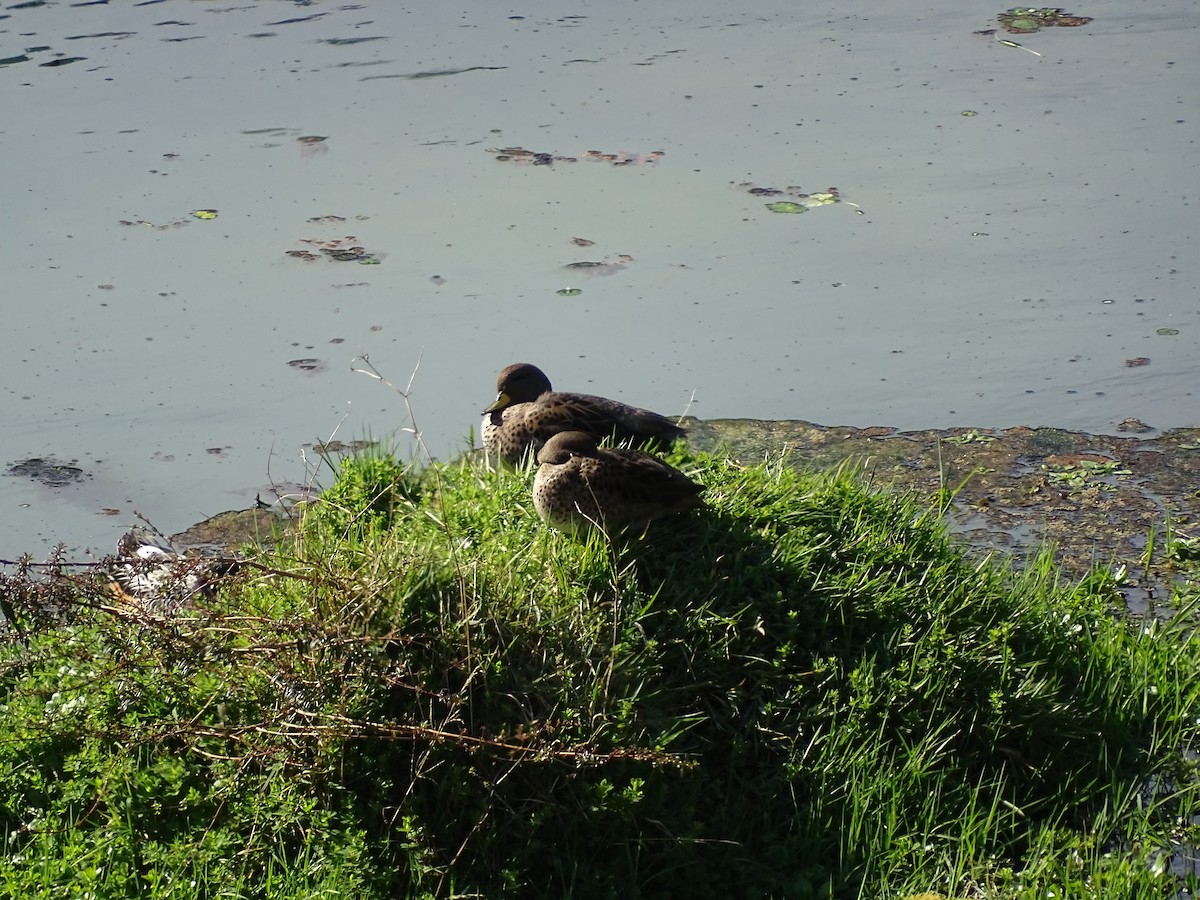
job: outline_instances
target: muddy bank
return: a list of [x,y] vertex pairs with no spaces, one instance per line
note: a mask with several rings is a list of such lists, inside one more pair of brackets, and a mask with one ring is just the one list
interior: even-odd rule
[[845,463],[858,464],[875,484],[913,492],[934,503],[944,490],[954,494],[947,518],[957,533],[977,549],[1000,549],[1023,559],[1049,539],[1056,547],[1056,557],[1067,572],[1078,575],[1096,562],[1126,564],[1130,574],[1124,590],[1131,609],[1137,613],[1169,600],[1169,583],[1180,576],[1173,563],[1156,550],[1149,572],[1144,571],[1147,544],[1153,530],[1156,549],[1165,546],[1168,524],[1177,549],[1185,549],[1185,538],[1200,536],[1200,426],[1160,433],[1134,419],[1121,424],[1129,431],[1122,435],[1093,435],[1051,428],[959,429],[900,432],[884,427],[824,426],[802,421],[719,420],[690,422],[692,444],[702,450],[719,450],[750,463],[784,452],[797,465],[825,468]]

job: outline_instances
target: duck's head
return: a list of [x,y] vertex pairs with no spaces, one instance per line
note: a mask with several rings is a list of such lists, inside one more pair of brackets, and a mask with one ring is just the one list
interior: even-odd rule
[[537,454],[537,461],[542,464],[561,465],[568,462],[570,458],[579,456],[588,457],[596,455],[598,447],[597,441],[593,436],[577,431],[555,433],[542,447]]
[[551,390],[551,386],[546,374],[536,366],[529,363],[516,363],[508,366],[500,372],[497,381],[497,397],[493,404],[485,409],[483,413],[490,413],[504,409],[514,404],[534,401],[543,394]]

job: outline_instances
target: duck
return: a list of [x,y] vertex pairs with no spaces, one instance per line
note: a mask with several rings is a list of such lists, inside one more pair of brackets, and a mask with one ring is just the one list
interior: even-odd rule
[[515,363],[504,368],[497,377],[497,399],[484,410],[482,433],[484,448],[509,465],[519,465],[532,456],[555,434],[566,431],[582,432],[593,436],[598,442],[607,439],[635,447],[664,448],[687,432],[670,419],[657,413],[610,399],[587,394],[553,391],[549,379],[541,369],[530,363]]
[[552,435],[538,451],[533,491],[534,506],[542,520],[555,529],[577,535],[596,527],[610,536],[632,526],[643,527],[654,519],[705,507],[701,495],[705,487],[653,454],[629,448],[601,448],[593,435],[576,430]]
[[165,540],[143,526],[134,526],[118,540],[116,561],[108,570],[110,592],[120,604],[156,613],[174,613],[195,598],[208,598],[215,595],[220,580],[238,569],[243,561],[234,557],[212,558],[187,556],[177,551]]

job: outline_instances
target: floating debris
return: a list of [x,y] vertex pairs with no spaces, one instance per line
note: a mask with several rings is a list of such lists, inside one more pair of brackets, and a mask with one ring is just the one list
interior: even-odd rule
[[1013,41],[1004,39],[998,39],[998,42],[1006,46],[1018,49],[1021,49],[1036,56],[1040,57],[1043,55],[1037,51],[1033,50]]
[[1085,25],[1094,20],[1090,17],[1067,15],[1062,8],[1049,8],[1015,7],[997,15],[997,21],[1008,33],[1023,34],[1036,32],[1044,27],[1075,27]]
[[1146,357],[1136,357],[1138,358],[1126,359],[1124,363],[1126,367],[1142,367],[1150,364],[1151,359]]
[[564,288],[556,291],[556,295],[567,297],[582,295],[582,290],[578,288]]
[[300,371],[313,374],[325,371],[328,365],[322,360],[314,358],[302,358],[288,361],[287,365]]
[[28,478],[49,487],[60,487],[79,482],[90,476],[72,460],[68,464],[51,457],[40,457],[27,459],[11,464],[7,471],[8,475]]
[[366,263],[377,263],[378,261],[361,246],[355,246],[343,249],[322,249],[321,252],[326,254],[332,259],[336,261],[354,261]]
[[472,66],[463,68],[451,68],[421,71],[410,73],[366,76],[358,80],[362,81],[398,78],[400,79],[416,80],[457,75],[478,71],[495,71],[504,70],[508,66]]
[[192,211],[191,215],[195,218],[203,220],[210,220],[218,217],[218,210],[214,209],[199,209]]
[[607,162],[615,166],[640,165],[659,162],[665,155],[664,151],[653,151],[644,154],[610,153],[594,150],[588,150],[584,155],[584,160]]
[[345,236],[344,238],[328,240],[312,239],[301,239],[300,242],[314,246],[317,250],[285,250],[285,255],[307,262],[312,262],[322,258],[340,262],[355,262],[365,265],[379,265],[382,257],[368,251],[362,246],[358,244],[356,236]]
[[572,237],[571,243],[580,247],[589,247],[594,245],[596,241],[578,237]]
[[1003,23],[1005,28],[1011,33],[1024,33],[1037,31],[1040,27],[1035,19],[1028,17],[1020,16],[1022,17],[1010,17]]
[[191,219],[195,215],[189,215],[189,217],[175,220],[161,224],[139,219],[133,220],[122,219],[117,221],[119,225],[126,226],[143,226],[151,229],[160,231],[179,228],[188,225]]
[[325,43],[334,46],[348,46],[360,43],[370,42],[389,39],[384,36],[363,36],[365,37],[345,38],[336,38],[318,39],[317,43]]
[[247,135],[259,135],[282,136],[297,130],[290,128],[270,127],[266,128],[242,130],[241,133]]
[[81,61],[84,61],[88,58],[75,56],[73,57],[61,57],[39,64],[42,67],[57,67],[66,65]]
[[570,271],[577,272],[591,276],[607,276],[623,270],[635,259],[631,256],[623,253],[614,260],[607,259],[599,261],[582,261],[566,264],[563,268]]
[[816,207],[842,203],[855,208],[858,213],[863,214],[858,205],[842,199],[837,187],[830,187],[821,192],[807,193],[800,186],[792,185],[782,189],[756,185],[752,182],[730,183],[734,188],[759,197],[787,197],[792,199],[776,201],[765,205],[770,212],[789,214],[799,214]]
[[[319,453],[337,453],[352,454],[361,452],[379,445],[377,441],[366,439],[356,439],[344,441],[336,439],[325,442],[318,442],[311,444],[302,444],[303,448],[310,448]],[[309,490],[303,486],[295,486],[302,490]]]
[[654,151],[647,153],[630,153],[626,152],[612,153],[596,150],[589,150],[580,157],[575,156],[559,155],[549,152],[532,151],[519,146],[500,148],[488,148],[486,152],[494,154],[497,161],[510,162],[516,165],[548,166],[557,163],[575,163],[581,160],[606,162],[614,166],[632,166],[658,163],[665,155],[664,151]]
[[299,146],[301,156],[306,159],[311,158],[319,154],[323,154],[328,152],[328,136],[310,135],[296,137],[296,141]]
[[561,156],[556,157],[552,153],[531,151],[521,147],[510,147],[498,149],[490,149],[486,151],[496,154],[495,158],[499,161],[509,161],[519,165],[551,165],[554,161],[567,162],[574,162],[578,159]]
[[1168,336],[1177,335],[1181,332],[1177,328],[1165,327],[1156,329],[1156,334],[1162,336]]

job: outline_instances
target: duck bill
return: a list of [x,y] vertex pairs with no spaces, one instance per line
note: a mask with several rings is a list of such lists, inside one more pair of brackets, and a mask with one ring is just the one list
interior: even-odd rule
[[483,411],[484,414],[504,409],[512,404],[512,400],[506,392],[500,392],[495,401]]

